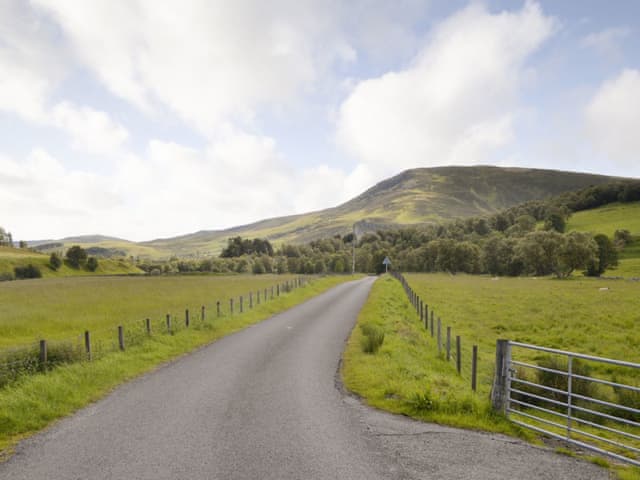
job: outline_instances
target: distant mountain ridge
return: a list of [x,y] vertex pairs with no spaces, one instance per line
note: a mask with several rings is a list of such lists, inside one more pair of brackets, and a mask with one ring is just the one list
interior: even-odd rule
[[357,234],[382,228],[392,228],[400,225],[432,223],[448,219],[490,214],[526,201],[545,198],[565,192],[619,180],[624,178],[592,174],[537,169],[474,166],[470,167],[441,167],[412,169],[380,182],[353,199],[335,207],[305,214],[273,218],[224,230],[202,231],[181,236],[135,243],[120,239],[96,235],[89,237],[72,237],[57,241],[67,245],[71,243],[126,251],[128,255],[152,258],[183,257],[196,257],[217,255],[225,245],[228,238],[235,236],[268,238],[274,243],[302,243],[321,238],[350,233],[356,225]]

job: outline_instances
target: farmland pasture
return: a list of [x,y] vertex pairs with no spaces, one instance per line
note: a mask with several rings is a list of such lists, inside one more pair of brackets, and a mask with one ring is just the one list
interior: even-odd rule
[[236,276],[200,276],[75,277],[29,280],[0,283],[0,348],[31,343],[43,338],[54,340],[76,336],[87,330],[113,329],[120,323],[149,318],[156,319],[164,317],[168,313],[182,317],[186,308],[190,308],[192,312],[198,312],[203,304],[212,310],[217,300],[221,300],[223,310],[227,311],[229,298],[243,295],[292,279],[290,275]]

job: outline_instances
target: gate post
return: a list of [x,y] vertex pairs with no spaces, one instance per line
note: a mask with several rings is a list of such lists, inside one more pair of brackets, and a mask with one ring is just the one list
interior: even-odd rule
[[509,391],[509,367],[511,360],[511,354],[509,341],[504,339],[498,339],[496,345],[496,366],[491,393],[492,406],[494,410],[502,413],[507,414]]

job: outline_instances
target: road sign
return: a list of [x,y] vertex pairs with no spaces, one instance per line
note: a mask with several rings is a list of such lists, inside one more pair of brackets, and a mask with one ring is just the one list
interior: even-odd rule
[[385,272],[388,272],[388,267],[391,263],[389,257],[385,257],[382,263],[385,267]]

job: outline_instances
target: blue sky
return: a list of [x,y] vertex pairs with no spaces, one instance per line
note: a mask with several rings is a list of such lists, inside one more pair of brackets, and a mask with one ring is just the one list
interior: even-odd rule
[[0,0],[0,224],[20,239],[38,239],[97,233],[142,240],[233,226],[265,218],[336,206],[385,178],[413,167],[487,164],[558,169],[640,177],[640,60],[639,1],[394,1],[216,1],[90,0]]

